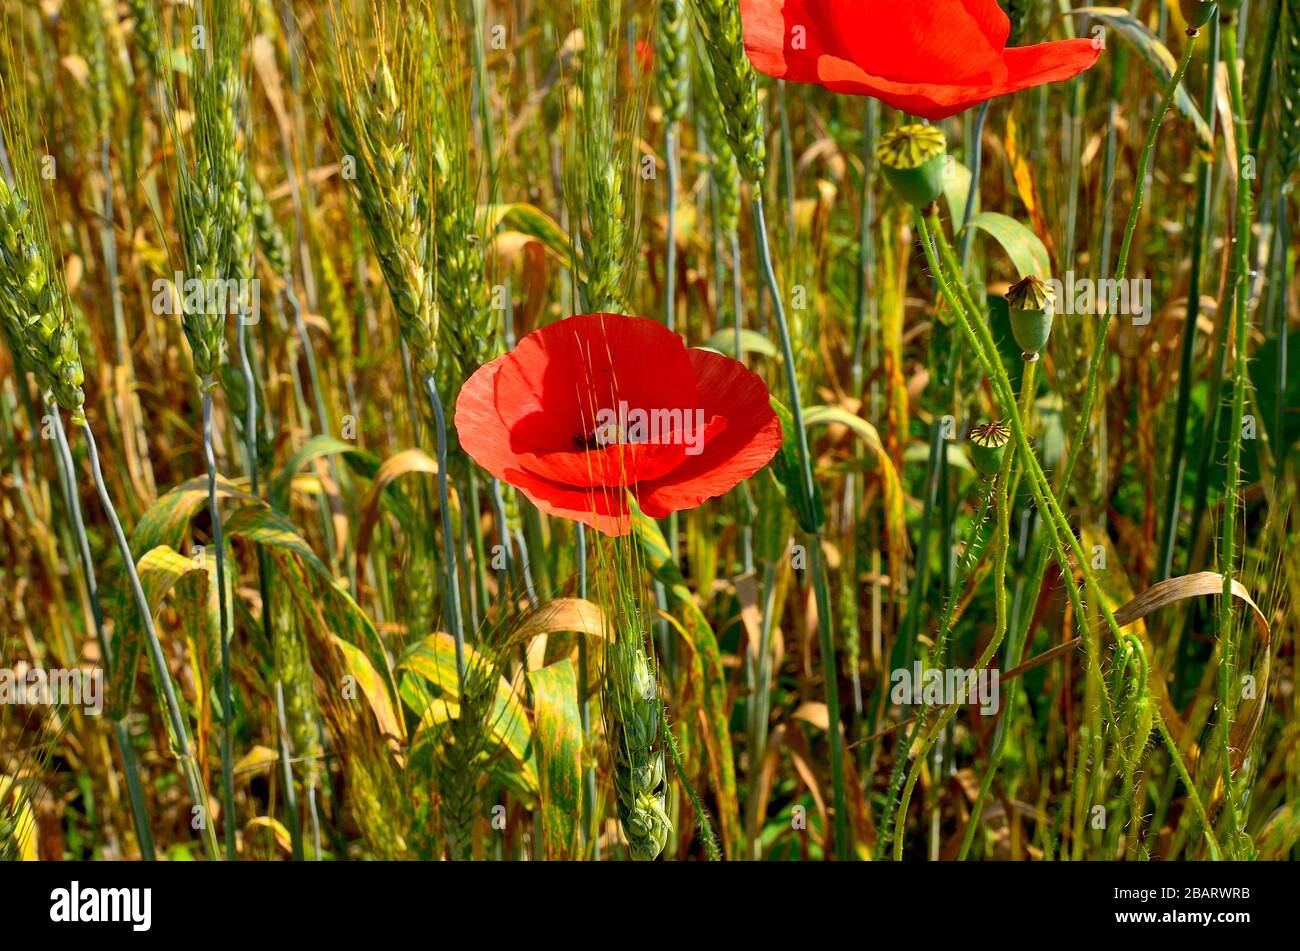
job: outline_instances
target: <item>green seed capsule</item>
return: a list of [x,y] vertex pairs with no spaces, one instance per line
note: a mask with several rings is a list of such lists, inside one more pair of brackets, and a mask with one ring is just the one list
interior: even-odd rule
[[1180,6],[1182,14],[1188,25],[1189,30],[1197,30],[1211,19],[1216,11],[1217,3],[1204,0],[1180,0]]
[[1012,286],[1005,295],[1010,308],[1010,318],[1013,334],[1022,351],[1026,362],[1037,360],[1041,351],[1045,348],[1049,339],[1055,314],[1055,293],[1047,283],[1031,275]]
[[936,126],[909,123],[883,136],[877,148],[876,156],[889,183],[904,200],[919,208],[924,208],[936,201],[942,192],[943,179],[946,156],[946,137]]
[[977,470],[985,477],[993,477],[999,473],[1006,447],[1011,439],[1011,431],[1004,423],[996,421],[976,426],[972,429],[969,439],[971,460]]

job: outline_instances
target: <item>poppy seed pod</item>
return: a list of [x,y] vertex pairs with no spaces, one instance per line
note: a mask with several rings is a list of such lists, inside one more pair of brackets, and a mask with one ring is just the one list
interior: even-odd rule
[[992,477],[999,473],[1006,447],[1011,439],[1011,431],[1003,422],[997,421],[978,425],[972,429],[969,437],[971,462],[984,477]]
[[1210,20],[1216,11],[1217,3],[1204,0],[1180,0],[1181,11],[1190,31],[1196,31]]
[[1050,336],[1055,312],[1055,294],[1050,285],[1032,275],[1024,278],[1010,288],[1005,296],[1010,308],[1010,318],[1013,334],[1018,345],[1022,348],[1024,361],[1029,362],[1037,360],[1041,351],[1046,345]]
[[877,148],[876,156],[889,183],[903,199],[919,208],[924,208],[936,201],[942,191],[946,146],[946,137],[937,127],[923,124],[907,124],[883,136]]

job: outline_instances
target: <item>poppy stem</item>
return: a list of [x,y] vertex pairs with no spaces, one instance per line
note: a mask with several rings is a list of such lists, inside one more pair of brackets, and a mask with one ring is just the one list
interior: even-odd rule
[[[823,569],[820,532],[809,532],[808,552],[817,606],[818,627],[828,716],[828,737],[833,790],[836,856],[843,861],[851,858],[847,824],[848,808],[842,757],[837,671],[830,592]],[[815,498],[815,487],[806,429],[804,425],[798,378],[784,303],[773,265],[764,212],[762,195],[756,192],[752,200],[752,207],[756,248],[766,284],[769,290],[781,345],[805,498],[810,501]]]
[[[918,211],[916,218],[926,260],[941,293],[954,312],[959,327],[977,357],[995,391],[1002,415],[1013,431],[1017,444],[1007,450],[1019,453],[1030,476],[1030,486],[1039,510],[1047,514],[1045,525],[1066,582],[1066,590],[1077,617],[1083,622],[1085,616],[1069,559],[1070,552],[1074,553],[1089,596],[1100,606],[1117,641],[1120,631],[1086,563],[1084,553],[1059,507],[1029,441],[1018,408],[1018,402],[990,331],[962,283],[954,290],[941,259],[955,275],[960,268],[939,223],[937,210],[932,208],[926,213]],[[954,704],[945,709],[923,739],[908,776],[897,812],[896,833],[901,837],[894,844],[894,859],[901,859],[902,845],[901,836],[911,793],[929,750],[958,707]],[[1086,627],[1083,639],[1089,674],[1094,679],[1105,716],[1110,716],[1110,701],[1101,675],[1096,638]],[[977,669],[989,664],[1005,636],[1005,602],[999,604],[997,633],[976,662]],[[1101,738],[1100,711],[1091,725],[1094,737]],[[1003,536],[999,524],[999,543]]]
[[433,375],[429,374],[424,380],[435,422],[437,475],[440,517],[443,536],[444,572],[446,584],[447,617],[455,645],[458,685],[463,689],[465,672],[465,651],[460,598],[458,565],[451,519],[447,467],[447,440],[445,415]]
[[[1082,621],[1085,617],[1076,586],[1068,581],[1074,574],[1061,538],[1068,538],[1069,550],[1074,554],[1088,594],[1099,607],[1117,643],[1121,640],[1118,624],[1087,564],[1083,551],[1060,509],[1024,430],[1006,372],[991,334],[978,313],[967,314],[962,301],[949,285],[935,248],[936,239],[946,261],[952,266],[956,262],[939,226],[937,212],[931,210],[928,223],[926,216],[918,213],[917,220],[927,261],[943,295],[955,312],[960,327],[988,375],[1010,424],[1030,476],[1030,486],[1040,511],[1048,515],[1044,522],[1063,574],[1067,580],[1066,589],[1077,617]],[[1090,671],[1097,679],[1097,688],[1106,716],[1110,717],[1110,700],[1099,671],[1096,640],[1085,627],[1083,641]],[[1187,774],[1180,751],[1167,731],[1161,731],[1171,759],[1186,782]],[[1207,826],[1206,833],[1213,857],[1218,857],[1218,850],[1211,831]],[[1188,781],[1187,788],[1195,806],[1201,806],[1194,788]],[[987,649],[978,666],[986,664],[993,654]],[[932,739],[943,724],[941,720],[926,739]]]
[[[1196,205],[1192,228],[1188,299],[1183,329],[1178,391],[1164,513],[1164,523],[1158,564],[1160,581],[1172,577],[1174,550],[1178,534],[1179,514],[1185,470],[1184,456],[1186,452],[1197,329],[1200,313],[1202,274],[1211,196],[1211,162],[1201,155],[1197,160]],[[1219,24],[1217,18],[1212,22],[1209,52],[1206,58],[1205,78],[1207,90],[1213,90],[1219,58]],[[1182,681],[1186,640],[1180,639],[1174,679],[1175,699],[1177,704]],[[1213,95],[1205,95],[1202,116],[1213,132],[1216,115]]]
[[[1017,407],[1017,400],[992,334],[963,284],[954,289],[946,272],[956,273],[958,264],[939,223],[937,211],[932,210],[927,214],[917,213],[917,220],[927,261],[941,292],[955,313],[960,329],[975,353],[993,387],[1003,415],[1010,426],[1030,477],[1030,486],[1039,510],[1047,516],[1045,523],[1064,577],[1074,577],[1069,555],[1075,556],[1089,595],[1100,607],[1116,641],[1120,638],[1119,628],[1087,564],[1086,557],[1048,482],[1028,437]],[[1090,667],[1100,677],[1095,640],[1089,633],[1084,639]],[[1073,585],[1066,584],[1080,619],[1085,616]],[[1102,701],[1108,717],[1110,712],[1109,699],[1102,684]]]
[[[1237,545],[1236,529],[1241,500],[1238,482],[1240,478],[1243,436],[1242,429],[1247,381],[1247,359],[1251,278],[1250,260],[1253,176],[1249,170],[1255,156],[1248,152],[1238,157],[1237,182],[1237,202],[1233,240],[1233,274],[1236,284],[1233,319],[1235,330],[1232,410],[1227,429],[1228,453],[1219,555],[1219,570],[1223,577],[1223,592],[1218,601],[1217,632],[1219,655],[1218,711],[1226,814],[1232,830],[1237,825],[1237,799],[1233,782],[1231,727],[1233,681],[1235,677],[1237,647],[1233,619],[1233,569]],[[1232,118],[1236,138],[1239,143],[1248,143],[1241,62],[1237,55],[1237,25],[1235,14],[1227,14],[1223,22],[1223,37],[1228,56],[1227,62]]]
[[[1115,287],[1126,278],[1129,258],[1140,212],[1144,204],[1148,169],[1160,128],[1187,71],[1195,49],[1197,34],[1188,35],[1182,57],[1166,88],[1160,104],[1152,116],[1137,169],[1134,176],[1134,197],[1129,212],[1115,273]],[[1111,307],[1107,305],[1103,309],[1089,369],[1085,398],[1080,413],[1070,451],[1060,484],[1062,496],[1068,490],[1072,476],[1086,440],[1099,388],[1101,367],[1105,360],[1107,334],[1113,315]]]

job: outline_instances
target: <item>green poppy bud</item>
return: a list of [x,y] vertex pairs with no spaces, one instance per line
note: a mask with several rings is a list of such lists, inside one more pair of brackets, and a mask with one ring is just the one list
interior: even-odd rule
[[1013,334],[1023,353],[1023,357],[1026,362],[1037,360],[1041,351],[1046,345],[1050,336],[1055,312],[1055,294],[1050,285],[1031,274],[1012,286],[1005,296],[1010,308],[1010,318]]
[[1196,31],[1213,17],[1217,6],[1216,2],[1207,2],[1207,0],[1180,0],[1180,6],[1182,14],[1187,23],[1189,31]]
[[943,178],[946,155],[946,137],[936,126],[920,124],[908,124],[891,131],[882,138],[876,150],[876,156],[889,183],[904,200],[919,208],[924,208],[936,201],[942,192]]
[[1006,447],[1011,440],[1011,431],[1003,422],[996,421],[979,425],[972,429],[969,438],[971,460],[977,470],[985,477],[993,477],[999,473]]

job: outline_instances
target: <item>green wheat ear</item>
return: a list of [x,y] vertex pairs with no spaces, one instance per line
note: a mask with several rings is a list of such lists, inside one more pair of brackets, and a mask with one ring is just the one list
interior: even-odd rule
[[460,47],[444,35],[454,32],[455,24],[440,23],[426,14],[414,31],[418,100],[429,105],[421,110],[422,118],[411,130],[412,151],[419,168],[427,171],[427,200],[432,219],[432,250],[435,287],[441,311],[449,317],[438,325],[441,368],[438,381],[447,388],[443,395],[448,403],[454,395],[453,386],[498,352],[501,337],[489,301],[486,260],[487,239],[478,199],[480,176],[471,145],[473,137],[468,96],[455,81],[469,69],[460,59]]
[[713,71],[714,85],[728,140],[746,181],[756,190],[761,184],[765,172],[766,152],[756,76],[744,48],[742,24],[737,0],[694,0],[703,40]]
[[385,279],[401,333],[421,380],[434,375],[438,365],[438,315],[427,268],[430,246],[427,207],[419,186],[406,128],[406,119],[387,60],[381,56],[367,89],[348,88],[336,98],[335,111],[341,148],[355,161],[353,191]]
[[274,212],[259,181],[250,173],[247,177],[248,208],[256,238],[268,265],[276,276],[283,277],[289,274],[290,266],[290,249],[283,231],[275,219]]
[[689,21],[686,0],[660,0],[655,32],[656,86],[663,111],[664,124],[680,121],[686,112],[690,76]]
[[583,4],[582,21],[584,41],[580,73],[581,107],[578,114],[582,155],[582,190],[589,233],[587,248],[589,258],[584,305],[589,312],[622,312],[626,310],[627,237],[622,163],[613,159],[620,147],[618,139],[615,59],[611,50],[609,23],[593,2]]
[[153,0],[126,0],[128,10],[134,21],[132,32],[133,41],[139,48],[151,76],[155,80],[160,80],[165,74],[165,67],[162,59],[158,25],[154,9]]
[[641,645],[642,635],[622,636],[606,648],[607,676],[606,697],[618,814],[633,858],[640,861],[654,860],[662,851],[672,827],[665,810],[665,771],[660,729],[663,719],[662,702],[658,696],[656,672]]
[[47,232],[40,222],[40,212],[0,178],[0,323],[18,369],[32,371],[42,389],[48,391],[77,424],[84,423],[84,376],[76,334],[62,286],[51,277],[52,250],[48,245]]

